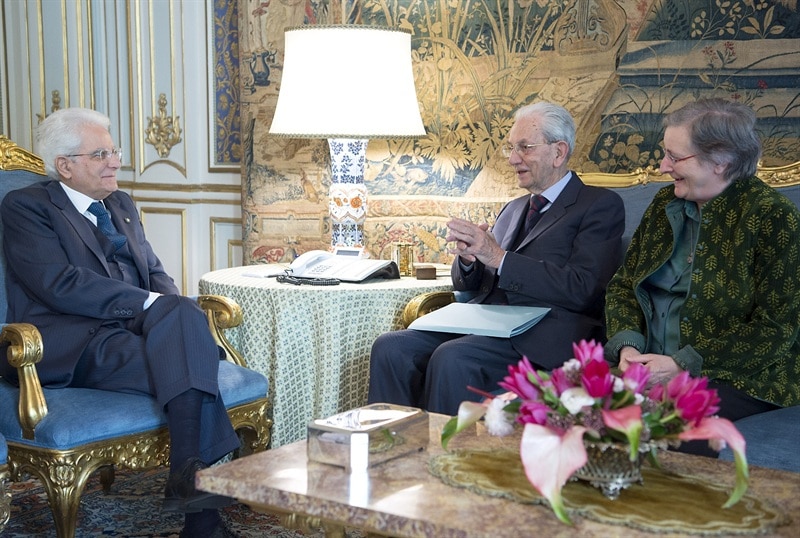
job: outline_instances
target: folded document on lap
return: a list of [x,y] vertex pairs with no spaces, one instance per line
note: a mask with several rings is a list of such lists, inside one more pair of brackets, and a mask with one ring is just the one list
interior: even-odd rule
[[469,303],[452,303],[446,306],[429,313],[413,321],[408,328],[418,330],[479,335],[506,338],[518,335],[528,330],[540,321],[550,310],[549,308],[520,306],[475,304]]

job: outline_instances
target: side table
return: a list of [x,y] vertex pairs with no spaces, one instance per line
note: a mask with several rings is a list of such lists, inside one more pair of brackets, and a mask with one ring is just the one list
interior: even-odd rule
[[422,293],[452,290],[450,276],[432,280],[419,280],[409,277],[388,280],[374,279],[357,284],[345,283],[333,286],[299,286],[277,282],[266,275],[281,273],[284,265],[255,265],[213,271],[202,276],[199,285],[200,293],[224,295],[237,301],[243,310],[244,320],[240,326],[228,331],[227,336],[246,359],[249,367],[267,376],[273,401],[272,449],[305,438],[307,421],[365,405],[369,380],[369,357],[372,344],[380,334],[401,328],[400,318],[402,310],[411,298]]

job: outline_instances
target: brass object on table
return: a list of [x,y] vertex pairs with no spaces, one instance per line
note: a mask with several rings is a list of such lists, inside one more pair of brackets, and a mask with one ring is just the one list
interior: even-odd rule
[[413,244],[399,242],[397,243],[392,243],[392,259],[398,267],[401,276],[413,276]]

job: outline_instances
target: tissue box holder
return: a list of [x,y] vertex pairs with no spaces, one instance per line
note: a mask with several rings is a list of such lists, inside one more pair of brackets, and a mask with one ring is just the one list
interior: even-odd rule
[[380,403],[376,403],[334,415],[330,417],[311,421],[308,425],[307,453],[309,460],[343,467],[349,472],[363,470],[388,460],[425,449],[429,442],[429,422],[427,412],[416,408]]

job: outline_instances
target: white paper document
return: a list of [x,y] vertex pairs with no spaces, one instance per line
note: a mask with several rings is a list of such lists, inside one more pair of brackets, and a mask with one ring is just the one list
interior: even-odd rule
[[465,334],[469,334],[507,338],[518,335],[526,331],[536,324],[549,312],[550,308],[501,305],[487,305],[455,302],[429,313],[415,320],[409,325],[409,329]]

